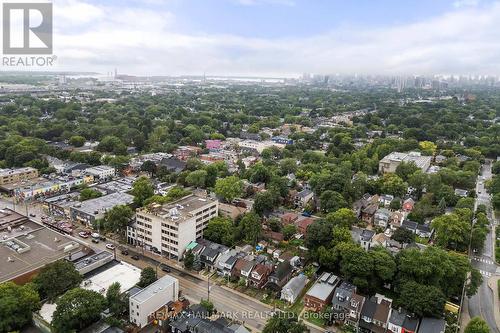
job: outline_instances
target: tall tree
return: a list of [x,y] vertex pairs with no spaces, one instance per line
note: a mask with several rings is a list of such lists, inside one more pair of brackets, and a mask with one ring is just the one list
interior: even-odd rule
[[261,216],[271,212],[274,209],[278,202],[278,198],[277,198],[276,194],[271,191],[264,191],[266,192],[261,192],[256,194],[255,198],[253,208],[255,212]]
[[218,179],[215,184],[214,192],[219,196],[223,198],[227,202],[232,202],[236,198],[243,194],[243,184],[241,180],[236,176],[229,176],[229,177]]
[[464,250],[468,245],[471,226],[469,222],[465,221],[456,214],[447,214],[435,218],[432,222],[432,226],[436,231],[436,238],[437,244],[443,247],[456,250]]
[[133,187],[131,193],[134,197],[134,204],[138,206],[143,206],[143,205],[145,201],[146,200],[154,195],[154,189],[150,179],[145,177],[141,177],[133,183]]
[[51,325],[56,333],[63,333],[75,331],[80,331],[100,319],[100,314],[106,307],[106,298],[97,292],[79,288],[75,288],[68,291],[56,301],[56,309],[53,315],[53,319]]
[[405,304],[406,309],[411,312],[416,314],[418,316],[424,316],[441,317],[443,312],[444,307],[446,300],[445,296],[439,288],[432,286],[419,284],[413,281],[403,284],[400,294],[401,304]]
[[265,333],[305,333],[310,331],[302,322],[298,320],[297,315],[291,312],[277,312],[274,316],[269,319],[264,328],[262,332]]
[[348,208],[340,208],[340,209],[334,212],[327,215],[326,220],[334,225],[345,227],[351,229],[352,225],[356,223],[357,219],[355,215],[353,210]]
[[189,173],[186,178],[186,182],[191,186],[194,186],[198,188],[204,188],[207,177],[207,171],[203,170],[197,170]]
[[149,266],[144,268],[141,272],[140,276],[140,280],[138,284],[138,286],[143,288],[148,286],[157,280],[157,275],[155,269]]
[[320,197],[320,206],[322,211],[326,213],[336,211],[342,208],[347,207],[347,203],[343,196],[339,193],[334,191],[328,190],[322,193]]
[[184,267],[187,269],[192,269],[194,264],[195,257],[194,256],[191,249],[188,249],[184,255]]
[[34,279],[33,281],[41,297],[53,300],[58,296],[70,289],[78,286],[82,282],[82,277],[71,262],[64,260],[59,260],[43,267],[38,275]]
[[150,160],[146,160],[141,166],[141,171],[143,171],[148,172],[152,177],[156,172],[157,170],[157,166],[155,162]]
[[253,213],[246,213],[243,217],[239,223],[238,227],[239,231],[239,235],[248,243],[253,244],[251,245],[256,245],[258,241],[262,231],[262,227],[260,222],[260,218],[257,214]]
[[124,234],[126,230],[126,228],[134,214],[133,210],[129,206],[123,205],[119,205],[114,207],[105,213],[104,220],[106,229],[119,233]]
[[40,299],[38,294],[31,283],[22,286],[14,284],[13,282],[5,282],[0,284],[0,332],[10,332],[19,331],[31,322],[32,317],[32,313],[40,308]]
[[232,220],[227,218],[221,217],[216,217],[209,221],[203,233],[203,237],[214,242],[226,245],[227,246],[232,246],[234,241],[234,232],[235,232]]
[[119,282],[115,282],[111,284],[106,293],[106,298],[107,304],[111,312],[116,316],[123,314],[127,309],[128,305],[127,298],[121,290],[121,286]]
[[490,329],[488,325],[482,318],[478,317],[474,317],[467,325],[465,329],[464,333],[489,333]]

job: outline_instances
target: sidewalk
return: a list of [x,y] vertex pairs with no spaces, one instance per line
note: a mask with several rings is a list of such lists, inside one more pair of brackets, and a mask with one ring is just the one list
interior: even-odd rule
[[500,276],[492,276],[488,281],[488,287],[492,290],[493,294],[493,301],[494,311],[495,321],[497,326],[500,330],[500,302],[498,288],[498,281],[500,280]]
[[464,300],[461,311],[460,326],[460,328],[459,332],[463,333],[465,329],[465,328],[470,321],[471,319],[468,308],[469,307],[468,302],[469,302],[468,297],[464,297]]

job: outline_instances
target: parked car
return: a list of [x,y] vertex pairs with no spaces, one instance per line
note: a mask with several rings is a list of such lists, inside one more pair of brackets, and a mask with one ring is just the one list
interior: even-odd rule
[[129,253],[127,249],[121,249],[121,254],[124,255],[128,255]]
[[95,238],[92,238],[92,242],[95,243],[99,243],[99,240]]
[[99,235],[99,239],[103,241],[106,241],[106,237],[101,235],[100,237]]
[[141,258],[137,255],[134,255],[130,257],[135,260],[139,260]]
[[29,213],[30,217],[36,217],[36,214],[30,213],[30,215]]
[[91,234],[92,238],[100,239],[98,238],[100,238],[100,234],[98,233],[93,233]]
[[79,231],[78,235],[83,238],[88,238],[89,236],[88,232],[82,232],[84,231],[80,232]]
[[108,243],[107,245],[106,243],[106,248],[110,250],[114,250],[115,249],[115,245]]
[[160,264],[160,266],[161,270],[168,273],[172,271],[171,270],[169,266],[165,264],[161,263],[163,264]]

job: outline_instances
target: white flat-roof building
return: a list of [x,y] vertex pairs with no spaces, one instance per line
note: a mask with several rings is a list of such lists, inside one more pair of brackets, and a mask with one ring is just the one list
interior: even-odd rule
[[92,175],[96,178],[102,179],[106,179],[111,178],[115,176],[116,172],[115,168],[106,165],[103,165],[99,166],[92,167],[85,169],[85,173]]
[[95,220],[103,218],[106,212],[116,206],[123,205],[127,205],[132,203],[134,198],[133,196],[126,193],[113,193],[101,197],[88,200],[76,204],[69,208],[72,221],[78,221],[87,225],[91,225]]
[[270,140],[264,141],[244,140],[239,142],[238,141],[238,146],[243,150],[254,150],[261,154],[264,149],[268,148],[273,147],[273,146],[281,149],[285,147],[285,144],[279,143],[274,142]]
[[161,307],[169,302],[178,300],[179,288],[179,281],[175,278],[169,275],[165,275],[147,287],[129,297],[129,314],[130,322],[141,328],[145,326],[149,323],[148,316],[153,313]]
[[425,173],[429,167],[430,167],[432,156],[422,156],[420,152],[413,152],[405,153],[397,152],[393,152],[383,158],[379,163],[379,173],[395,173],[396,169],[402,162],[408,163],[412,162]]
[[202,237],[203,231],[211,219],[218,216],[218,208],[219,204],[217,200],[209,198],[204,198],[194,195],[189,195],[177,201],[163,205],[159,204],[152,204],[136,211],[136,225],[134,226],[138,244],[143,244],[145,248],[176,258],[181,258],[188,244],[193,241]]

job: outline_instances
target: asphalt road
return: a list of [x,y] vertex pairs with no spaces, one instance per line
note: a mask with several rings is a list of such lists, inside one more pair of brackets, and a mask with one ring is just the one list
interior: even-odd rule
[[[483,252],[480,254],[472,254],[470,258],[473,267],[479,270],[483,277],[483,282],[478,290],[477,294],[471,297],[468,301],[468,309],[470,317],[480,316],[487,322],[492,333],[500,333],[500,331],[496,324],[494,316],[493,298],[493,294],[487,283],[488,279],[494,275],[500,275],[500,267],[494,261],[494,250],[493,242],[494,236],[490,229],[486,239]],[[490,160],[482,166],[482,168],[476,184],[476,192],[477,194],[476,205],[482,204],[486,205],[489,219],[492,224],[499,223],[493,218],[491,204],[490,195],[485,191],[484,182],[492,177]]]

